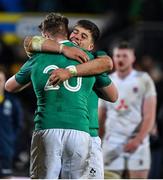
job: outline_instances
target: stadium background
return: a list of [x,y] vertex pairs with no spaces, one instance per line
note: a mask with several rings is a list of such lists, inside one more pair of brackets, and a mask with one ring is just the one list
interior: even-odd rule
[[[156,158],[159,160],[162,158],[162,154],[158,154],[157,151],[161,149],[163,153],[162,137],[163,119],[162,112],[163,114],[163,79],[162,81],[163,73],[163,26],[163,0],[101,0],[103,1],[97,0],[0,0],[0,64],[4,65],[8,70],[8,76],[10,76],[16,72],[22,64],[26,61],[27,57],[23,48],[23,40],[25,36],[39,34],[37,26],[48,12],[59,12],[67,16],[70,21],[70,28],[78,19],[87,19],[91,20],[97,24],[101,31],[101,37],[96,46],[96,49],[103,49],[111,56],[111,50],[114,44],[119,40],[123,39],[131,41],[134,45],[136,49],[137,61],[135,65],[137,68],[145,70],[151,75],[155,82],[158,95],[157,118],[156,118],[158,125],[158,134],[154,136],[151,136],[151,146],[152,152],[156,152]],[[19,175],[28,176],[30,139],[33,127],[33,115],[35,108],[35,97],[31,87],[16,95],[21,99],[24,110],[24,126],[19,144],[19,155],[15,160],[15,175]],[[163,174],[159,176],[162,178]],[[155,178],[153,173],[153,178]]]

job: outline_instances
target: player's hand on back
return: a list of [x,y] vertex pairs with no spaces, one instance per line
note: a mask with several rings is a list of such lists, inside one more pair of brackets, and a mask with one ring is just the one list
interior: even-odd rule
[[69,70],[68,69],[64,69],[60,68],[52,71],[50,76],[49,79],[49,85],[51,85],[55,86],[62,83],[72,77],[72,76]]
[[88,61],[89,59],[89,58],[85,52],[80,49],[76,47],[72,47],[64,46],[62,52],[65,56],[71,59],[77,60],[78,62],[83,63]]

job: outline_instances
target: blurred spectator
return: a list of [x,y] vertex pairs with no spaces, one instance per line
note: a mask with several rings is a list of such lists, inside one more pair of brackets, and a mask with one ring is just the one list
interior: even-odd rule
[[20,131],[22,127],[22,109],[19,100],[14,96],[4,91],[4,87],[6,79],[5,70],[1,65],[0,68],[0,178],[7,178],[11,177],[12,173],[13,159],[16,153],[16,143],[18,140]]

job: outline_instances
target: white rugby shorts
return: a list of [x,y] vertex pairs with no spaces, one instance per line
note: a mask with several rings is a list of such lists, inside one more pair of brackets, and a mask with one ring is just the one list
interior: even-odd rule
[[59,178],[64,179],[80,179],[81,177],[86,178],[88,177],[89,154],[90,148],[90,136],[88,133],[81,131],[69,129],[49,129],[45,130],[39,130],[34,132],[32,137],[31,150],[31,155],[30,172],[31,178],[38,179],[55,179]]

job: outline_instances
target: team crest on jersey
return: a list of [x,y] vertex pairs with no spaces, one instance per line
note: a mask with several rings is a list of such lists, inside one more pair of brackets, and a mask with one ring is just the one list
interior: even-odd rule
[[138,91],[138,87],[134,87],[133,90],[134,93],[137,93]]

